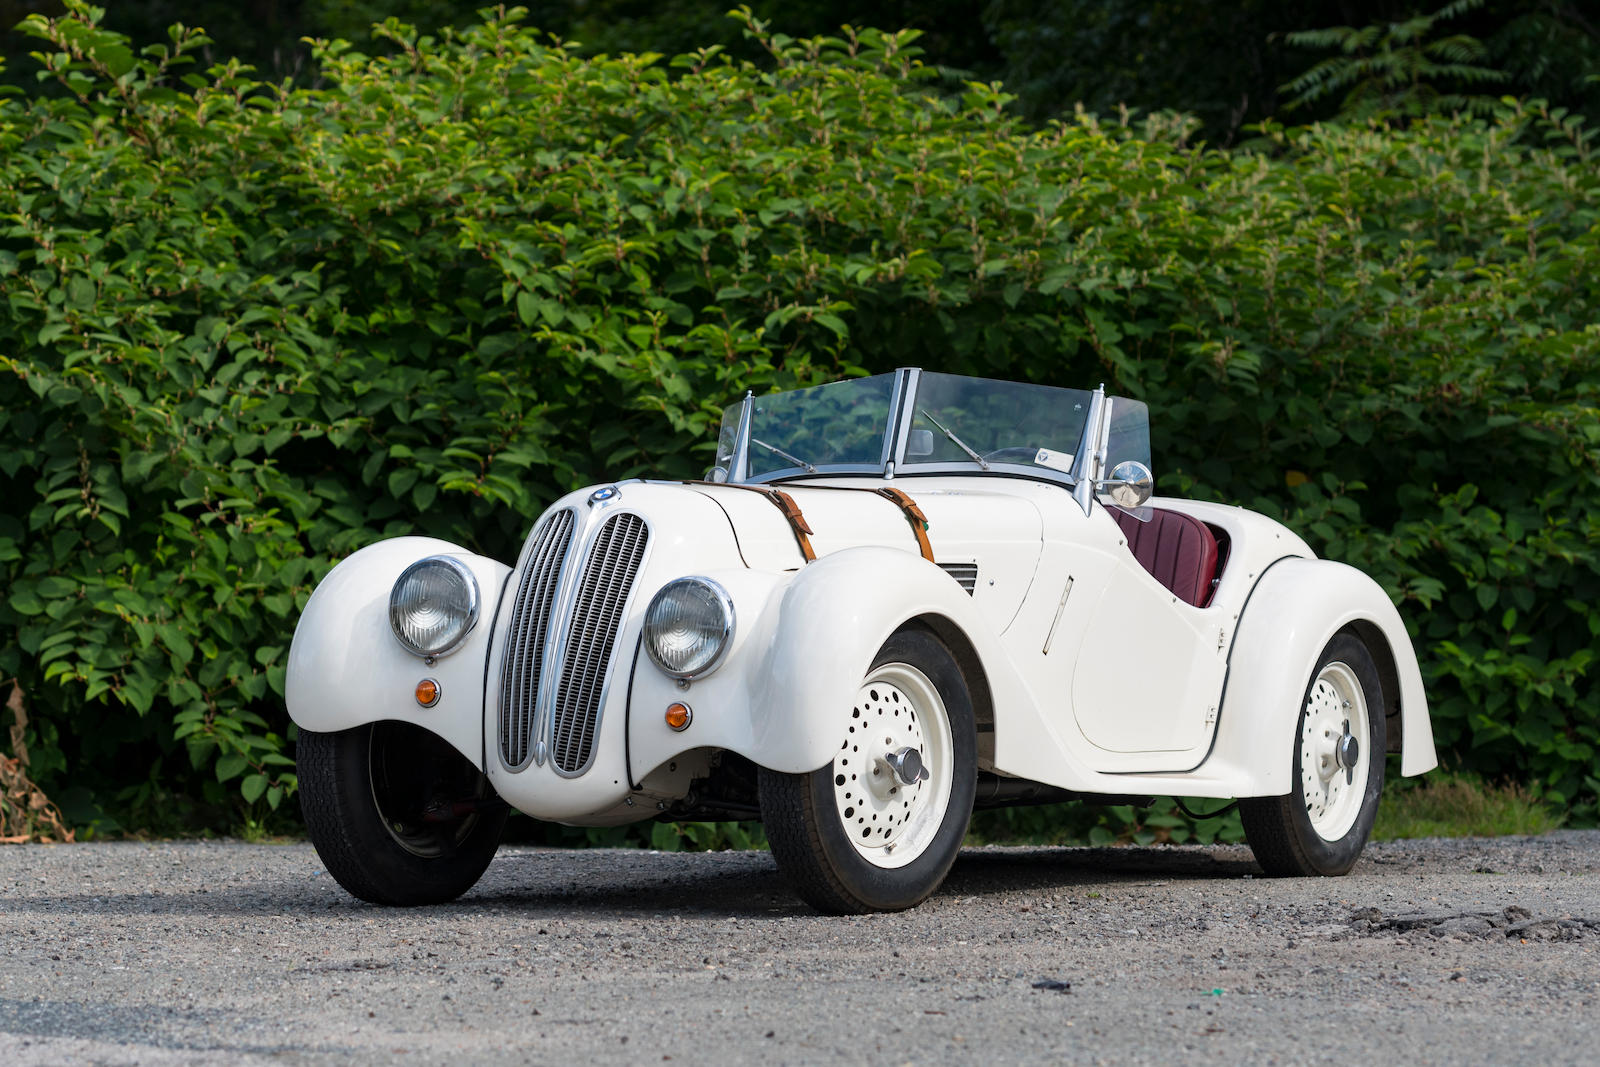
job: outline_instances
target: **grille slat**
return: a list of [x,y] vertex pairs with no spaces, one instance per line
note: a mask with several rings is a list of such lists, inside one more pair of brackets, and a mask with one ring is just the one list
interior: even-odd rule
[[519,769],[529,762],[545,640],[562,567],[573,534],[574,514],[565,509],[551,518],[536,534],[516,596],[503,656],[500,734],[502,759],[511,769]]

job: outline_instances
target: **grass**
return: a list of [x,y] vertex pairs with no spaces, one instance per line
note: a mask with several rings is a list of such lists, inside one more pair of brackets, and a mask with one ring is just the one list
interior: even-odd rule
[[1375,840],[1427,837],[1534,835],[1560,828],[1566,816],[1546,805],[1520,784],[1490,784],[1469,775],[1442,773],[1429,776],[1414,788],[1385,790],[1371,838]]
[[[1521,784],[1490,784],[1471,774],[1436,772],[1419,779],[1400,780],[1397,773],[1387,781],[1371,839],[1390,840],[1401,838],[1536,835],[1561,827],[1567,815],[1552,808]],[[1237,812],[1231,812],[1218,819],[1193,822],[1176,811],[1170,798],[1158,798],[1153,808],[1103,807],[1080,803],[976,812],[966,843],[1017,845],[1091,845],[1236,842],[1245,839]],[[1194,808],[1213,811],[1221,803],[1213,800],[1189,800]]]

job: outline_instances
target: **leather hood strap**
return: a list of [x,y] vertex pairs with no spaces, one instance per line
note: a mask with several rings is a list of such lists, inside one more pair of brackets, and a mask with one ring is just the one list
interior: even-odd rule
[[911,497],[903,491],[893,487],[883,487],[873,490],[879,495],[895,503],[904,513],[917,541],[921,555],[930,562],[936,562],[927,533],[929,524],[925,514]]
[[798,504],[789,494],[777,489],[763,491],[778,507],[790,524],[802,553],[807,563],[814,561],[816,556],[809,538],[813,531],[806,521]]
[[789,524],[806,564],[812,562],[817,558],[809,537],[814,533],[806,520],[797,502],[786,492],[761,486],[722,482],[686,481],[685,484],[704,485],[713,485],[720,488],[736,489],[755,492],[766,498],[780,510]]
[[[809,538],[814,532],[807,522],[798,504],[791,495],[781,490],[761,486],[733,483],[688,482],[684,484],[704,484],[759,493],[770,501],[782,512],[789,523],[806,563],[814,561],[816,556]],[[890,487],[853,489],[845,486],[816,486],[811,488],[850,491],[866,491],[882,497],[895,504],[905,516],[918,544],[920,553],[928,562],[936,562],[928,535],[929,523],[925,514],[910,495],[899,489]]]

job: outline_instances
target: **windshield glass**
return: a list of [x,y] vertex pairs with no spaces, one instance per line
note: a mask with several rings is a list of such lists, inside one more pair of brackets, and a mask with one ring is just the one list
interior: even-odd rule
[[[786,470],[822,467],[859,466],[881,469],[884,459],[884,446],[896,374],[887,374],[754,398],[749,435],[748,475],[753,478]],[[729,409],[737,420],[737,407]]]
[[1151,463],[1148,407],[1142,402],[1119,396],[1110,398],[1107,439],[1107,455],[1104,468],[1108,473],[1125,461],[1137,461],[1148,467]]
[[[1094,400],[1092,392],[909,370],[748,399],[725,410],[718,442],[716,465],[707,476],[714,479],[764,480],[801,474],[836,472],[882,472],[891,459],[909,471],[1004,469],[1031,469],[1058,480],[1068,476]],[[1125,439],[1133,451],[1149,449],[1142,403],[1135,410],[1118,407],[1112,411],[1128,416],[1126,427],[1111,427],[1120,445]],[[741,436],[741,420],[748,419],[748,429]]]
[[1093,396],[1085,391],[925,372],[920,376],[904,461],[907,465],[965,463],[1043,465],[1064,472],[1070,467]]

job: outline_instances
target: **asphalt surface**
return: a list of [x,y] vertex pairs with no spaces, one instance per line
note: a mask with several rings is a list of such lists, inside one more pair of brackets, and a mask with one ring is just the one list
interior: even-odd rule
[[909,913],[850,918],[817,917],[791,898],[767,854],[504,849],[478,887],[454,906],[402,911],[360,905],[333,883],[309,846],[198,842],[0,847],[0,1063],[667,1063],[1285,1063],[1594,1064],[1600,1047],[1600,831],[1527,838],[1374,844],[1351,875],[1333,880],[1266,880],[1245,848],[968,849],[938,896]]

